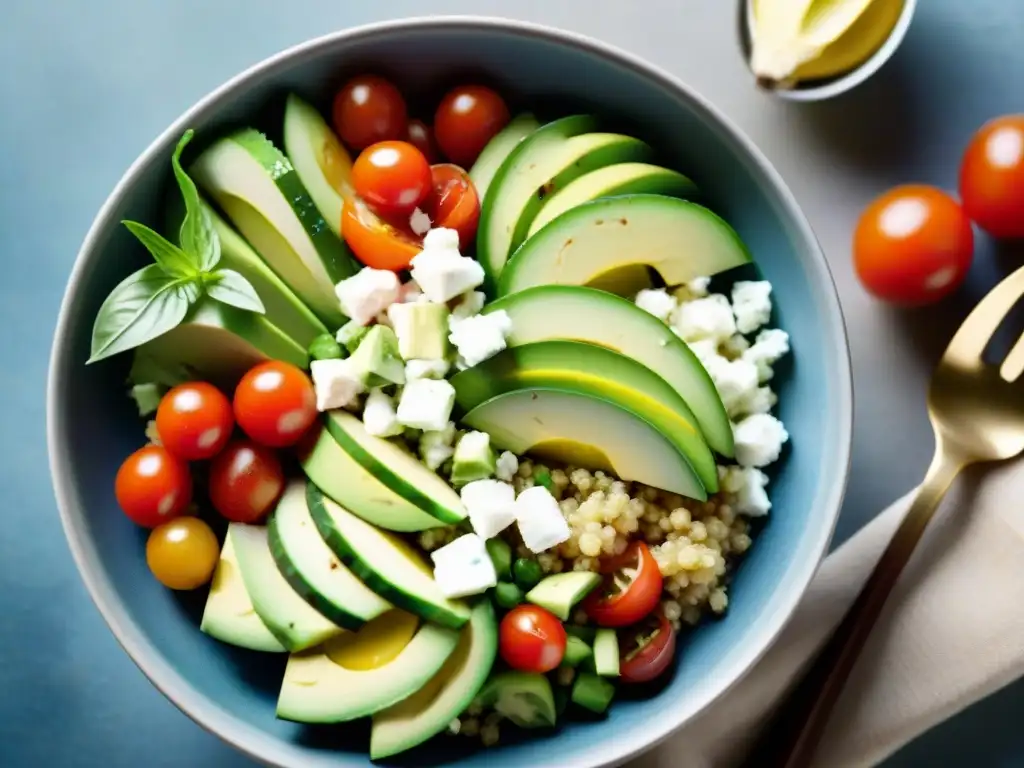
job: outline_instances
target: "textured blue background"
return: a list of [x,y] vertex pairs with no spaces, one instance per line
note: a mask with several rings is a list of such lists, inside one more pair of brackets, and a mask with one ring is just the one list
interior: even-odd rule
[[[1024,8],[1019,0],[924,0],[904,47],[878,78],[848,97],[828,104],[788,106],[753,91],[738,59],[731,0],[549,0],[356,3],[352,0],[137,0],[131,4],[112,0],[7,0],[0,5],[0,256],[6,269],[0,283],[0,338],[7,363],[0,368],[4,408],[2,486],[7,491],[0,542],[0,766],[153,766],[238,767],[252,764],[191,723],[155,692],[118,647],[86,595],[63,540],[46,469],[44,391],[47,353],[64,282],[91,218],[124,170],[157,133],[198,97],[243,68],[286,46],[339,27],[411,14],[472,12],[508,15],[582,31],[630,49],[677,73],[715,101],[760,144],[796,192],[830,257],[851,327],[858,403],[854,474],[838,537],[843,538],[920,478],[931,448],[921,393],[926,374],[969,300],[1008,265],[983,241],[970,285],[960,299],[930,311],[896,315],[868,301],[851,277],[847,244],[853,220],[864,202],[890,184],[911,180],[953,185],[958,154],[974,127],[995,114],[1022,110]],[[975,766],[1024,765],[1024,734],[1017,723],[1024,704],[1024,682],[991,697],[906,748],[890,762],[895,766],[971,764]]]

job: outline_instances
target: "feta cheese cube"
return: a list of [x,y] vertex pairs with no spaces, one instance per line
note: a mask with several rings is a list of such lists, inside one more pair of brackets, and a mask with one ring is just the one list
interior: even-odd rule
[[458,251],[460,245],[460,241],[458,233],[455,229],[439,227],[428,231],[425,236],[423,243],[424,249]]
[[419,450],[420,456],[426,466],[436,472],[454,453],[453,444],[455,439],[456,431],[454,423],[450,421],[443,429],[423,432],[420,437]]
[[485,479],[469,483],[461,489],[460,495],[468,514],[469,519],[476,534],[485,540],[492,538],[512,524],[516,520],[515,493],[513,486],[506,482]]
[[672,324],[681,338],[688,342],[709,339],[724,341],[734,334],[737,329],[732,309],[727,298],[720,294],[714,294],[707,297],[680,304],[672,316]]
[[442,430],[448,423],[455,400],[455,390],[447,380],[416,379],[406,383],[401,395],[397,410],[398,421],[403,425],[427,431]]
[[390,305],[398,299],[400,286],[397,275],[389,270],[381,270],[365,267],[356,274],[338,283],[335,287],[335,291],[345,315],[361,325],[367,325]]
[[410,216],[409,222],[411,231],[418,236],[424,236],[429,232],[432,226],[432,222],[428,214],[417,207]]
[[788,433],[780,420],[770,414],[761,413],[748,416],[733,427],[736,460],[743,467],[764,467],[774,462],[779,458],[783,445],[788,439]]
[[742,411],[743,405],[753,397],[758,385],[758,373],[756,367],[750,362],[740,359],[731,361],[721,356],[716,356],[703,361],[706,369],[713,381],[729,416],[736,416]]
[[431,553],[431,558],[434,564],[434,578],[442,593],[449,598],[460,598],[483,593],[497,584],[497,575],[492,561],[487,551],[484,539],[470,532]]
[[637,306],[661,320],[666,322],[677,305],[675,298],[671,296],[663,289],[643,289],[636,294],[635,301]]
[[515,502],[516,519],[521,536],[525,545],[534,553],[541,553],[559,545],[570,538],[570,530],[557,501],[544,486],[534,486],[521,492]]
[[374,388],[370,392],[364,405],[363,416],[364,427],[369,434],[380,437],[390,437],[399,435],[403,433],[404,427],[398,422],[394,402],[381,388]]
[[471,317],[457,320],[454,324],[449,320],[449,340],[458,351],[459,363],[464,367],[471,367],[491,357],[506,348],[506,338],[512,328],[511,319],[503,309],[486,315],[475,315]]
[[736,326],[740,333],[746,334],[751,333],[768,322],[770,318],[772,306],[770,297],[771,291],[771,284],[767,281],[739,281],[733,285],[732,295],[733,311],[736,318]]
[[512,481],[518,470],[519,465],[518,458],[512,453],[508,451],[503,451],[497,459],[495,475],[501,480],[508,482]]
[[310,371],[316,396],[316,406],[319,411],[347,407],[353,405],[365,388],[364,379],[351,363],[351,358],[335,359],[315,360],[310,363]]
[[450,366],[447,360],[441,359],[414,359],[406,361],[405,369],[405,376],[407,381],[418,379],[443,379],[448,373]]
[[760,469],[750,467],[729,466],[722,472],[720,487],[730,498],[731,506],[740,514],[752,517],[759,517],[768,514],[771,508],[771,504],[766,489],[768,478]]
[[436,303],[445,303],[457,296],[481,285],[484,280],[484,272],[482,266],[475,260],[461,255],[458,249],[458,233],[453,230],[441,228],[430,230],[425,237],[423,250],[411,260],[411,276],[429,300]]
[[789,336],[785,331],[778,329],[765,329],[758,334],[753,345],[742,354],[743,358],[756,366],[759,373],[759,380],[763,383],[773,378],[773,365],[790,351]]

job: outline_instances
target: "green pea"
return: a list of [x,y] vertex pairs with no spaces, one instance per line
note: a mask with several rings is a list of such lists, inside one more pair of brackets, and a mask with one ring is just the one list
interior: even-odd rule
[[499,581],[495,588],[495,600],[500,607],[507,609],[512,609],[519,605],[523,599],[523,592],[516,584],[503,581]]
[[545,471],[541,471],[534,474],[533,477],[535,485],[540,485],[547,489],[550,493],[554,494],[555,489],[550,472]]
[[540,582],[543,577],[543,572],[538,562],[534,560],[526,558],[518,558],[513,565],[513,576],[516,584],[525,591],[529,591]]
[[511,561],[511,549],[508,543],[501,539],[497,538],[493,538],[486,541],[485,545],[498,577],[505,579],[510,577]]

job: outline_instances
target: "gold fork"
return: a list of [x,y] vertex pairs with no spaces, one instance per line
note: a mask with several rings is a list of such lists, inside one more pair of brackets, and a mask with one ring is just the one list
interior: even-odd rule
[[1024,334],[1018,339],[999,367],[986,362],[981,358],[995,332],[1024,293],[1024,268],[1020,268],[997,285],[974,309],[956,332],[933,374],[928,393],[928,409],[936,440],[935,454],[914,501],[849,612],[782,707],[750,757],[750,766],[778,768],[808,768],[842,689],[888,597],[950,485],[960,471],[970,464],[1006,460],[1024,451],[1024,388],[1015,382],[1024,370]]

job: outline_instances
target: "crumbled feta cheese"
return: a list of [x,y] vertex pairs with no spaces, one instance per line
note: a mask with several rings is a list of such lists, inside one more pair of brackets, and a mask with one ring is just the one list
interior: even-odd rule
[[455,400],[455,390],[447,380],[415,379],[406,383],[401,395],[397,410],[398,421],[403,425],[427,431],[443,430],[448,423]]
[[461,296],[459,301],[452,310],[451,315],[456,318],[467,318],[480,313],[483,309],[486,300],[486,296],[483,292],[474,290],[466,293]]
[[781,421],[769,414],[761,413],[748,416],[733,426],[736,460],[743,467],[765,467],[778,459],[783,445],[788,439],[788,434]]
[[512,481],[518,470],[519,465],[518,458],[512,453],[508,451],[504,451],[498,456],[495,476],[501,480],[508,482]]
[[448,373],[450,366],[447,360],[441,359],[426,360],[416,359],[406,361],[405,369],[405,376],[407,381],[418,379],[443,379]]
[[428,214],[417,207],[412,213],[409,220],[410,228],[417,236],[424,236],[429,232],[432,226],[432,222]]
[[737,413],[745,415],[770,412],[779,401],[776,395],[769,387],[759,387],[748,394],[737,407]]
[[702,361],[713,381],[727,411],[730,416],[738,415],[742,410],[742,406],[752,398],[758,386],[758,373],[756,367],[750,362],[740,359],[732,361],[717,355]]
[[721,354],[730,359],[740,358],[746,350],[750,347],[750,343],[744,335],[740,334],[735,334],[720,345]]
[[411,280],[401,285],[399,293],[398,301],[402,303],[413,303],[427,300],[418,286],[414,281]]
[[397,275],[389,270],[381,270],[365,267],[354,275],[336,284],[335,290],[344,314],[361,325],[367,325],[372,321],[392,303],[398,299],[400,285]]
[[741,514],[753,517],[758,517],[766,515],[772,507],[766,489],[768,478],[760,469],[750,467],[729,466],[721,474],[720,488],[730,497],[731,505],[735,511]]
[[485,479],[469,483],[461,489],[460,495],[473,528],[477,535],[486,540],[494,537],[513,523],[516,519],[515,500],[515,492],[513,486],[506,482]]
[[732,302],[736,320],[736,326],[740,333],[747,334],[751,333],[768,322],[771,314],[771,284],[767,281],[740,281],[734,284],[732,291]]
[[706,366],[711,359],[720,357],[718,349],[718,344],[715,340],[709,339],[703,339],[686,344],[689,348],[699,360]]
[[351,363],[351,358],[335,359],[315,360],[310,363],[310,371],[316,396],[316,404],[319,411],[347,407],[355,403],[358,397],[365,389],[364,379]]
[[453,447],[456,431],[454,422],[450,422],[439,430],[424,431],[420,437],[419,450],[420,456],[426,466],[435,471],[448,460],[452,457],[454,451]]
[[481,285],[484,280],[484,272],[482,266],[475,260],[461,255],[459,251],[458,233],[454,230],[440,228],[430,230],[425,237],[423,250],[411,260],[411,275],[429,300],[436,303],[445,303],[457,296]]
[[759,373],[759,379],[762,383],[770,380],[773,376],[772,366],[780,359],[790,351],[789,336],[785,331],[778,329],[765,329],[758,334],[753,345],[742,354],[743,358],[756,366]]
[[635,302],[637,306],[661,320],[667,322],[669,317],[677,305],[677,301],[663,289],[643,289],[635,296]]
[[388,437],[401,435],[405,428],[398,422],[394,402],[381,388],[373,388],[370,392],[364,405],[363,418],[364,427],[369,434],[380,437]]
[[544,486],[534,486],[521,492],[515,502],[516,519],[521,536],[525,545],[534,553],[541,553],[562,543],[570,538],[570,530],[557,501]]
[[681,338],[688,342],[704,339],[723,341],[732,336],[737,331],[732,309],[727,298],[720,294],[714,294],[707,297],[680,304],[672,316],[672,324]]
[[506,348],[506,338],[512,327],[511,319],[504,309],[484,315],[475,315],[471,317],[458,319],[454,323],[449,319],[449,341],[458,350],[459,362],[463,367],[472,367],[491,357]]
[[478,535],[471,533],[462,536],[431,553],[431,558],[434,563],[434,578],[442,593],[449,598],[460,598],[482,593],[497,584],[497,575],[492,561],[486,549],[485,541]]

